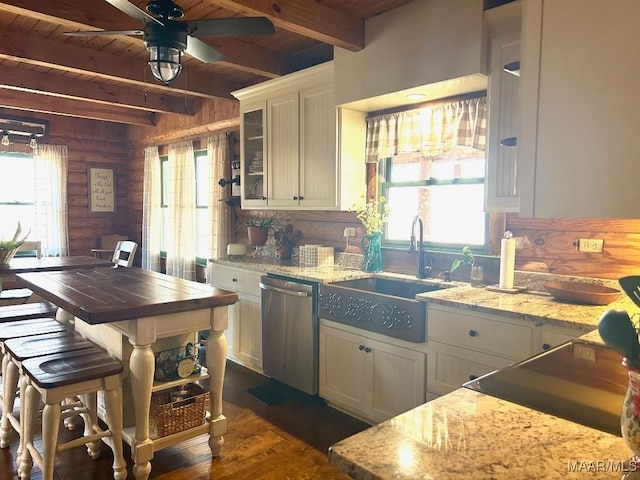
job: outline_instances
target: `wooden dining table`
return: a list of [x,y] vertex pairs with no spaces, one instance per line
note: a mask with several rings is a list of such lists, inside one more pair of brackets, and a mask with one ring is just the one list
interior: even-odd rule
[[[224,332],[228,324],[227,306],[237,302],[237,294],[211,286],[139,268],[97,268],[90,270],[21,273],[17,275],[19,281],[47,300],[54,302],[64,313],[57,316],[74,322],[77,331],[100,344],[106,336],[105,328],[120,333],[133,346],[128,361],[128,373],[132,392],[135,426],[123,430],[123,437],[131,447],[134,477],[138,480],[146,480],[149,475],[154,451],[202,433],[209,433],[209,444],[213,456],[218,456],[224,443],[223,435],[226,431],[226,419],[222,412],[222,391],[226,357],[226,341]],[[208,330],[206,345],[206,364],[209,377],[210,398],[209,413],[203,426],[165,438],[150,438],[149,417],[152,392],[164,387],[154,384],[155,361],[153,347],[157,341],[203,330]]]
[[81,255],[77,256],[47,257],[35,258],[37,257],[15,257],[7,264],[0,264],[0,292],[2,289],[2,285],[13,284],[16,282],[16,275],[20,273],[59,271],[79,269],[91,269],[97,267],[104,267],[114,265],[111,261],[86,255]]

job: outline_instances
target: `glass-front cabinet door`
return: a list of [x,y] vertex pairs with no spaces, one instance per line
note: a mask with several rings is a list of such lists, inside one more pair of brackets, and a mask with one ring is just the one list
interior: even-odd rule
[[266,101],[243,105],[241,116],[241,181],[242,207],[261,207],[267,204],[266,192],[267,178],[267,155],[265,130],[266,110]]

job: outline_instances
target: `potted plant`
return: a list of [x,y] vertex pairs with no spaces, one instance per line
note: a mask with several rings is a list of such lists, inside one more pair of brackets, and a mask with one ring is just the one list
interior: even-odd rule
[[453,260],[449,274],[453,273],[459,266],[464,265],[469,265],[471,268],[471,273],[470,277],[472,286],[478,287],[483,285],[483,276],[482,267],[478,266],[475,266],[475,258],[470,247],[466,246],[462,248],[460,257]]
[[28,236],[30,234],[31,230],[21,239],[19,239],[22,232],[22,227],[20,222],[18,220],[17,228],[11,240],[0,240],[0,264],[8,264],[11,260],[17,251],[19,247],[23,244],[25,240]]
[[362,206],[353,205],[350,210],[355,212],[356,216],[361,222],[367,233],[362,236],[361,245],[362,249],[365,255],[365,271],[370,272],[378,272],[383,270],[382,262],[381,241],[382,233],[385,224],[388,220],[389,208],[386,204],[386,197],[380,196],[378,200],[372,199],[368,201]]
[[241,219],[241,223],[247,228],[247,232],[249,244],[253,246],[258,246],[266,244],[269,230],[275,230],[275,227],[279,225],[277,214],[273,213],[259,212],[255,215],[249,215]]

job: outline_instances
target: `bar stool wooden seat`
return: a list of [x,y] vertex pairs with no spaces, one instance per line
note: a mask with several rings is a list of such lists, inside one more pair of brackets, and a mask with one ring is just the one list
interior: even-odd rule
[[0,323],[4,323],[19,320],[23,320],[35,318],[52,317],[56,316],[57,306],[49,302],[43,301],[44,302],[24,303],[24,304],[0,306]]
[[[91,348],[94,344],[75,333],[62,332],[8,339],[4,341],[3,348],[7,363],[3,362],[4,394],[2,404],[2,415],[0,419],[0,448],[7,448],[10,443],[12,427],[20,434],[19,419],[13,414],[15,405],[15,397],[18,385],[18,380],[22,373],[21,362],[29,358],[83,349]],[[22,442],[19,443],[18,456],[22,450]]]
[[[20,457],[19,475],[22,480],[29,479],[34,462],[42,469],[42,480],[52,480],[55,456],[59,451],[80,446],[84,444],[93,458],[99,455],[99,440],[104,441],[113,451],[113,468],[115,480],[125,480],[127,474],[122,445],[122,417],[121,376],[123,365],[96,347],[86,349],[26,359],[22,363],[24,390],[23,394],[24,408],[21,414],[21,436],[23,448]],[[83,397],[84,408],[72,407],[71,414],[81,413],[85,422],[85,436],[56,445],[61,418],[69,413],[64,404],[64,400],[70,397]],[[107,430],[103,430],[98,424],[96,408],[96,395],[97,391],[103,391],[104,395]],[[44,403],[42,418],[42,452],[38,451],[34,444],[34,436],[40,400]]]

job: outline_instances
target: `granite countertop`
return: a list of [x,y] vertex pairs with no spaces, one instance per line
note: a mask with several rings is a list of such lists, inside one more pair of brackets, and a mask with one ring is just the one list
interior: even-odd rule
[[436,304],[527,320],[540,324],[553,324],[566,327],[581,328],[586,331],[595,328],[602,314],[612,308],[626,309],[630,316],[639,311],[638,307],[624,294],[615,301],[607,305],[583,305],[573,304],[556,301],[550,294],[538,292],[510,294],[492,291],[482,288],[476,288],[466,285],[453,289],[440,290],[418,295],[417,298],[431,304]]
[[473,391],[463,388],[438,398],[335,444],[329,450],[330,463],[353,478],[365,480],[378,479],[472,480],[579,479],[620,479],[623,473],[620,462],[629,460],[632,454],[622,438]]
[[[519,281],[531,287],[523,292],[514,294],[492,291],[485,288],[475,288],[464,282],[447,282],[436,278],[419,279],[412,275],[385,272],[379,273],[368,273],[340,261],[332,267],[300,267],[295,260],[281,261],[272,257],[250,257],[246,256],[236,259],[217,259],[212,262],[229,266],[324,283],[375,276],[403,281],[410,283],[424,283],[441,285],[443,289],[417,295],[417,299],[431,304],[447,306],[531,321],[537,324],[553,324],[558,326],[582,329],[586,332],[595,328],[601,315],[610,308],[621,308],[627,310],[631,316],[640,311],[638,307],[624,294],[608,305],[599,306],[571,304],[557,301],[549,294],[543,291],[542,282],[559,277],[542,274],[530,274],[523,272],[516,272]],[[591,280],[615,287],[617,283],[613,281]],[[570,279],[584,280],[578,276]]]

